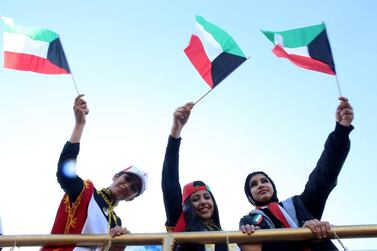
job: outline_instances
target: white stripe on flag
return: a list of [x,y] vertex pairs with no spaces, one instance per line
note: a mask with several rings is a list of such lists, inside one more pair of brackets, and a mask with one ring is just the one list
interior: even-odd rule
[[24,35],[14,33],[4,32],[3,40],[4,42],[4,51],[11,52],[29,54],[37,56],[44,58],[47,58],[48,49],[49,47],[49,43],[42,41],[34,40]]
[[223,50],[219,43],[215,40],[211,33],[210,33],[205,30],[204,30],[203,26],[198,23],[196,23],[196,26],[199,31],[198,36],[202,42],[204,47],[204,49],[208,57],[211,62],[220,54],[224,51]]
[[310,57],[307,46],[292,48],[288,48],[284,46],[284,37],[277,33],[275,33],[274,36],[275,45],[279,45],[283,47],[285,51],[289,54],[301,55],[302,56]]
[[303,56],[310,57],[308,49],[308,47],[306,46],[303,47],[290,48],[286,48],[285,46],[284,50],[289,54],[293,54]]

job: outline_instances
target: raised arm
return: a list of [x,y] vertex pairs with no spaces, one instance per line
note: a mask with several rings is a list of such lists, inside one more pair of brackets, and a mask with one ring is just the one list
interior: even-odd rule
[[178,220],[182,210],[182,196],[181,189],[179,181],[179,150],[181,139],[180,137],[182,129],[187,122],[189,118],[193,103],[188,103],[184,106],[180,107],[176,109],[173,115],[173,123],[166,150],[162,173],[162,187],[166,216],[167,217],[166,224],[167,228],[174,228]]
[[75,165],[80,145],[79,143],[86,123],[86,116],[89,112],[86,101],[82,97],[85,95],[80,95],[76,97],[73,108],[75,117],[75,125],[69,141],[65,145],[60,156],[58,164],[57,177],[58,181],[65,193],[69,195],[71,202],[74,202],[83,189],[83,180],[76,175],[75,169]]
[[353,120],[353,109],[346,97],[339,97],[340,103],[337,108],[336,113],[336,125],[335,129],[328,137],[325,143],[324,148],[315,168],[309,176],[309,179],[302,194],[299,196],[315,218],[320,220],[328,197],[330,193],[337,184],[337,178],[339,174],[350,149],[350,145],[349,134],[353,128],[351,124]]

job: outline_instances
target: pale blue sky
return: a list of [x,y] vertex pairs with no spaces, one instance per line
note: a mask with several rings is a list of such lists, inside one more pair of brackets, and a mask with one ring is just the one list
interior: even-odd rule
[[[131,164],[146,169],[150,175],[150,184],[146,194],[130,203],[123,203],[117,210],[125,225],[133,232],[163,232],[165,219],[160,185],[162,161],[175,107],[190,101],[195,101],[209,89],[183,53],[193,31],[195,15],[200,15],[227,31],[250,58],[194,108],[190,121],[182,133],[181,162],[181,184],[200,178],[210,184],[219,206],[223,229],[236,231],[240,217],[251,209],[243,192],[243,182],[249,171],[264,170],[275,180],[280,200],[300,193],[322,150],[324,141],[333,128],[338,93],[334,76],[298,68],[286,60],[276,58],[271,51],[273,44],[262,35],[260,29],[277,31],[317,24],[325,21],[343,94],[350,99],[355,111],[354,130],[351,135],[352,147],[338,181],[338,185],[329,197],[323,218],[335,225],[366,224],[377,224],[376,176],[377,116],[373,101],[377,92],[376,42],[377,38],[377,0],[316,1],[179,1],[58,1],[20,1],[0,0],[0,15],[14,18],[16,24],[39,26],[52,29],[59,34],[80,92],[85,93],[90,110],[78,160],[78,172],[82,178],[90,178],[98,188],[110,185],[112,174]],[[76,94],[70,76],[51,76],[0,68],[0,168],[0,211],[4,234],[44,234],[49,232],[60,200],[63,194],[55,178],[57,160],[64,143],[68,139],[74,124],[72,105]],[[350,249],[377,249],[377,239],[343,240]]]

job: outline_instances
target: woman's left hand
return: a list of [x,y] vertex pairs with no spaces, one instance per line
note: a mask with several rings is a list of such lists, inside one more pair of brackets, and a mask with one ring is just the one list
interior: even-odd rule
[[328,238],[327,237],[331,230],[331,226],[329,223],[329,222],[324,221],[320,221],[316,219],[312,219],[314,220],[309,220],[304,223],[303,227],[305,227],[309,228],[312,232],[316,234],[319,239],[326,238]]
[[119,236],[125,234],[130,234],[130,230],[129,232],[127,228],[123,228],[119,226],[117,226],[115,227],[110,229],[110,234],[113,238],[117,236]]

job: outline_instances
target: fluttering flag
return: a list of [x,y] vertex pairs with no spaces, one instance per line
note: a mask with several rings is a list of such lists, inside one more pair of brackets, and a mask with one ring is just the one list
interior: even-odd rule
[[4,67],[6,68],[25,71],[30,71],[45,74],[70,74],[70,69],[62,46],[58,34],[48,29],[28,26],[15,25],[12,19],[3,17],[4,25],[3,47],[4,49]]
[[327,34],[325,25],[323,22],[322,24],[301,28],[277,32],[266,31],[262,31],[267,38],[275,44],[275,46],[272,50],[276,56],[289,59],[294,64],[300,67],[333,75],[336,75],[335,67]]
[[196,16],[196,25],[199,31],[198,35],[192,35],[189,44],[184,51],[187,56],[202,77],[212,89],[214,88],[240,65],[247,59],[244,54],[232,37],[223,30],[222,29],[207,21],[202,16]]

